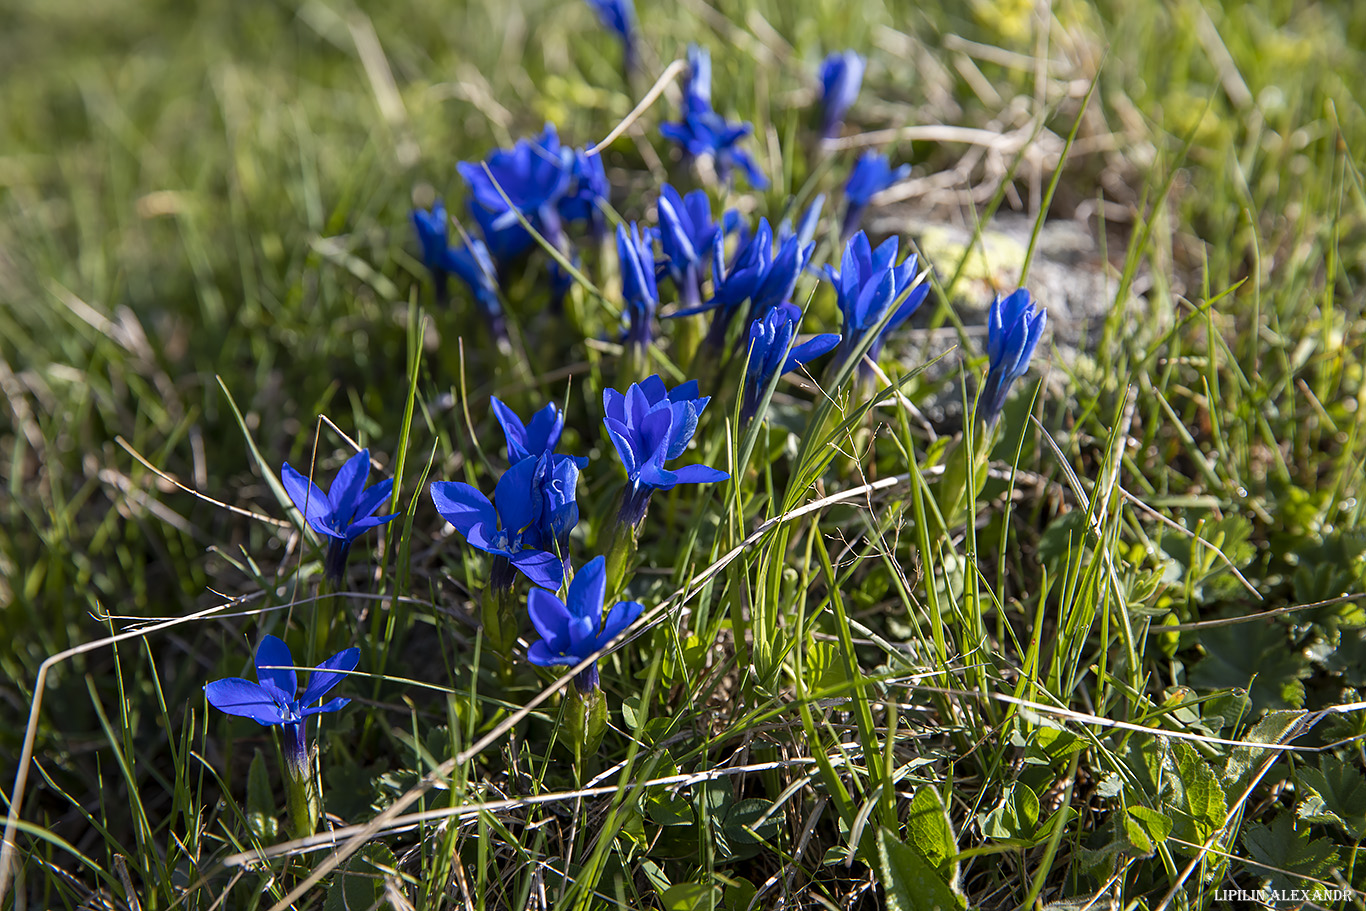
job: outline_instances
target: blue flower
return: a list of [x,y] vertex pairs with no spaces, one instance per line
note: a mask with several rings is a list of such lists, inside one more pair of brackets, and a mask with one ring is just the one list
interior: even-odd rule
[[348,460],[337,473],[327,494],[287,463],[282,466],[281,479],[286,491],[309,525],[315,532],[330,539],[325,562],[325,576],[332,582],[340,581],[344,573],[350,549],[355,539],[369,529],[382,525],[396,518],[399,514],[380,516],[373,515],[391,496],[393,481],[389,478],[365,489],[370,469],[370,452],[366,448]]
[[711,108],[711,69],[709,53],[694,46],[689,49],[690,74],[685,96],[683,118],[679,123],[663,123],[660,128],[662,136],[680,145],[687,159],[710,158],[720,181],[729,182],[734,169],[738,165],[754,188],[764,189],[768,181],[750,154],[739,146],[740,142],[752,132],[752,127],[748,122],[730,123]]
[[634,528],[643,518],[654,490],[669,490],[679,483],[704,483],[727,480],[727,473],[702,465],[691,465],[672,470],[666,469],[664,463],[681,455],[692,438],[699,418],[710,398],[697,396],[697,381],[689,381],[669,391],[656,374],[637,384],[632,384],[625,394],[610,388],[604,391],[605,428],[629,477],[619,517],[620,521]]
[[784,374],[833,349],[840,341],[839,334],[820,334],[799,345],[791,347],[803,314],[795,305],[785,303],[773,308],[763,317],[752,322],[749,334],[749,359],[745,379],[742,419],[747,421],[753,418],[766,388],[775,374]]
[[[917,257],[911,253],[899,266],[894,264],[898,250],[898,239],[892,236],[873,251],[864,231],[860,231],[845,246],[840,272],[826,266],[826,277],[835,284],[844,324],[842,347],[845,356],[857,348],[865,334],[877,326],[893,303],[905,294],[916,274]],[[910,291],[866,353],[873,362],[877,360],[888,333],[905,321],[920,305],[928,294],[928,283],[922,283]]]
[[850,49],[840,53],[832,53],[825,58],[820,69],[820,77],[822,85],[822,130],[824,138],[831,138],[839,132],[844,116],[856,99],[860,89],[866,62],[862,56]]
[[993,425],[999,416],[1012,384],[1025,373],[1042,335],[1046,322],[1046,311],[1032,302],[1028,290],[1021,288],[1004,298],[997,296],[989,309],[987,351],[989,359],[989,368],[978,406],[988,426]]
[[277,637],[266,634],[257,650],[255,660],[259,684],[235,676],[206,684],[204,690],[209,703],[227,714],[250,718],[264,725],[279,725],[283,727],[285,760],[291,776],[298,780],[308,777],[308,764],[303,727],[304,719],[315,714],[338,711],[350,702],[344,697],[335,698],[320,706],[313,706],[357,666],[360,653],[358,648],[348,648],[321,663],[311,672],[304,692],[296,698],[297,682],[293,659],[287,645]]
[[622,341],[634,346],[642,355],[648,348],[652,335],[652,323],[659,301],[653,252],[652,235],[647,229],[644,233],[633,223],[628,231],[626,225],[618,225],[616,235],[622,283],[622,293],[626,305],[625,314],[629,326]]
[[505,436],[509,463],[515,464],[531,457],[553,452],[561,437],[564,425],[564,415],[558,405],[553,402],[547,404],[533,415],[531,421],[525,424],[514,411],[496,397],[492,397],[491,406]]
[[[527,659],[538,666],[576,665],[603,648],[637,619],[645,609],[639,602],[619,602],[612,607],[604,623],[603,610],[606,591],[606,565],[604,556],[598,556],[580,569],[569,584],[566,601],[561,601],[553,592],[540,588],[530,591],[527,606],[531,621],[542,638],[528,648]],[[598,686],[599,678],[596,660],[576,676],[575,683],[580,692],[589,693]]]
[[[430,210],[414,209],[410,217],[420,244],[423,262],[440,286],[444,286],[445,257],[448,246],[448,233],[447,214],[443,203],[439,198],[433,204]],[[438,295],[443,293],[445,287],[439,287]]]
[[[474,199],[470,199],[469,206],[471,215],[480,228],[487,249],[496,263],[501,267],[506,266],[529,249],[535,242],[531,234],[514,218],[510,224],[500,221],[499,212],[487,209]],[[495,221],[501,226],[495,228]]]
[[664,184],[657,204],[660,242],[664,257],[657,265],[661,275],[667,274],[673,281],[679,293],[682,306],[688,310],[700,304],[701,282],[706,258],[720,229],[712,219],[710,202],[704,190],[696,190],[683,197],[669,184]]
[[518,224],[518,212],[540,233],[557,247],[562,239],[561,217],[558,208],[560,201],[569,191],[574,178],[575,156],[572,150],[561,146],[554,124],[547,123],[541,135],[535,139],[520,139],[512,149],[496,149],[485,162],[458,162],[457,169],[471,189],[476,204],[494,215],[488,225],[496,232]]
[[844,189],[846,200],[846,209],[841,232],[841,237],[848,237],[857,228],[863,213],[874,195],[907,178],[911,170],[910,165],[903,165],[893,170],[885,156],[870,151],[862,154],[855,164]]
[[[723,343],[731,320],[745,301],[749,301],[750,319],[760,318],[777,305],[787,302],[814,249],[814,244],[805,241],[802,235],[789,233],[781,242],[776,254],[773,249],[773,233],[766,219],[761,218],[757,230],[743,242],[727,268],[724,262],[724,237],[718,234],[713,245],[713,298],[697,307],[677,311],[674,315],[683,316],[714,309],[718,311],[708,334],[707,343],[717,348]],[[808,225],[804,218],[803,232]]]
[[597,14],[602,25],[616,34],[622,40],[624,55],[624,67],[628,74],[635,68],[635,36],[634,32],[635,12],[632,0],[587,0]]
[[[495,557],[503,558],[535,584],[558,589],[563,577],[562,557],[553,552],[578,520],[576,492],[579,464],[573,457],[545,453],[519,461],[506,471],[496,484],[493,504],[475,487],[462,482],[432,482],[429,492],[439,513],[458,530],[468,544]],[[512,580],[498,565],[492,579],[501,587],[510,587]]]

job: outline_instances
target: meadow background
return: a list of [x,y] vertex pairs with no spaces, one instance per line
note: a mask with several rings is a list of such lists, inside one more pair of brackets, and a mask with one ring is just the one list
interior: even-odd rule
[[[880,0],[641,3],[642,75],[623,80],[619,46],[582,1],[360,4],[42,0],[0,6],[0,641],[0,778],[9,792],[33,736],[5,907],[22,908],[589,908],[1225,908],[1222,889],[1306,889],[1317,907],[1363,906],[1366,613],[1363,156],[1366,4],[1297,2],[903,3]],[[918,247],[934,271],[932,297],[882,354],[882,370],[901,391],[859,414],[873,387],[781,384],[762,431],[746,437],[718,376],[693,460],[730,470],[735,482],[655,498],[628,590],[659,622],[600,663],[611,724],[595,756],[566,752],[556,677],[525,665],[501,678],[476,627],[487,562],[441,528],[425,482],[464,479],[489,493],[503,465],[491,394],[527,414],[549,400],[569,404],[564,450],[587,456],[575,564],[594,556],[622,479],[600,425],[601,391],[618,383],[612,251],[584,252],[608,303],[578,287],[565,317],[551,316],[537,264],[509,281],[512,350],[490,346],[462,290],[436,309],[408,218],[414,205],[466,197],[454,168],[554,122],[572,146],[604,138],[692,41],[712,50],[716,109],[756,124],[749,146],[774,185],[726,201],[775,222],[823,190],[834,208],[856,148],[816,153],[810,135],[819,59],[848,46],[870,60],[844,135],[918,128],[869,140],[915,170],[864,223]],[[346,711],[326,717],[318,741],[328,827],[373,825],[341,855],[326,838],[295,844],[285,830],[273,731],[208,709],[203,683],[245,672],[261,632],[290,637],[312,663],[349,644],[363,652]],[[1051,328],[1006,412],[985,485],[953,528],[937,528],[925,509],[985,366],[981,325],[991,293],[1014,289],[1027,265]],[[319,633],[318,552],[273,482],[285,460],[331,478],[350,439],[371,449],[405,514],[354,551],[348,589]],[[657,131],[679,106],[672,86],[604,154],[615,211],[645,222],[661,179],[697,186]],[[839,328],[831,286],[807,275],[797,288],[809,332]],[[1021,256],[1056,223],[1084,228],[1080,251]],[[844,422],[807,423],[826,401]],[[842,501],[792,516],[803,504],[853,491]]]

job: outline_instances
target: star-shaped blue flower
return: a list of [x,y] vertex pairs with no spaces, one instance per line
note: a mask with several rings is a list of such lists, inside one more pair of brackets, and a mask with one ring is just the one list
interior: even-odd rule
[[634,347],[643,357],[652,339],[652,324],[659,302],[653,250],[653,235],[648,229],[643,232],[633,222],[628,229],[626,225],[618,225],[616,233],[618,254],[627,327],[622,341]]
[[669,490],[679,483],[706,483],[729,479],[728,473],[702,465],[691,465],[672,470],[666,469],[664,463],[681,455],[692,438],[699,418],[711,397],[698,397],[698,382],[690,381],[668,391],[659,376],[655,375],[629,387],[625,394],[613,389],[604,390],[604,424],[628,476],[628,483],[620,512],[620,521],[634,528],[643,518],[654,490]]
[[978,406],[988,426],[993,426],[1004,406],[1011,385],[1025,373],[1041,338],[1046,322],[1046,311],[1034,303],[1026,289],[1021,288],[1004,298],[997,296],[989,309],[987,351],[989,359],[989,368]]
[[660,242],[664,257],[656,264],[661,276],[666,275],[672,279],[677,289],[684,309],[692,309],[700,305],[701,283],[707,256],[721,228],[712,219],[710,202],[705,191],[698,189],[682,197],[670,184],[664,184],[657,204]]
[[[579,465],[573,457],[547,453],[522,460],[507,470],[497,482],[492,503],[476,488],[464,482],[432,482],[429,491],[439,514],[456,528],[470,546],[506,560],[535,584],[558,589],[563,577],[562,557],[553,551],[578,520],[576,493]],[[493,575],[501,581],[501,572]]]
[[[865,334],[876,327],[892,304],[906,293],[916,275],[917,257],[912,253],[899,265],[895,264],[898,248],[897,237],[889,238],[873,251],[864,231],[859,231],[846,246],[839,271],[826,266],[826,276],[836,287],[839,306],[843,315],[844,327],[841,347],[846,356],[858,346]],[[927,283],[922,283],[910,291],[867,351],[868,359],[876,361],[888,334],[911,316],[927,296],[929,288]]]
[[841,232],[841,237],[847,237],[856,230],[864,212],[874,195],[908,178],[911,170],[910,165],[903,165],[893,170],[885,156],[870,151],[862,154],[856,162],[844,189],[846,200],[846,209]]
[[411,214],[411,221],[419,241],[423,263],[432,274],[437,287],[438,300],[443,297],[445,290],[445,258],[448,245],[448,227],[446,210],[442,201],[438,198],[433,204],[430,210],[414,209]]
[[561,437],[564,425],[564,415],[558,405],[553,402],[547,404],[533,415],[529,423],[524,423],[514,411],[496,397],[491,397],[491,406],[505,436],[509,463],[515,464],[531,457],[554,451]]
[[832,53],[825,58],[820,69],[820,77],[822,85],[822,130],[824,138],[831,138],[839,132],[844,116],[856,99],[860,89],[866,62],[864,58],[853,50]]
[[330,540],[325,562],[325,575],[333,583],[342,579],[352,543],[364,532],[393,520],[399,513],[382,516],[373,515],[392,495],[393,479],[386,479],[366,489],[370,468],[369,450],[364,449],[348,460],[337,473],[328,492],[324,494],[319,487],[286,463],[282,467],[281,478],[284,488],[311,528]]
[[518,212],[557,247],[562,237],[561,218],[558,205],[569,190],[574,179],[575,156],[572,150],[561,146],[554,124],[547,123],[541,135],[535,139],[521,139],[510,149],[496,149],[485,162],[458,162],[457,169],[468,185],[476,203],[494,216],[489,223],[492,230],[501,231],[518,224]]
[[709,53],[694,46],[689,51],[690,74],[685,96],[683,118],[680,122],[661,124],[660,131],[663,136],[679,145],[688,159],[708,157],[712,160],[718,179],[728,183],[735,168],[739,167],[745,174],[751,185],[758,189],[766,188],[768,181],[750,154],[739,146],[740,142],[752,132],[752,125],[746,122],[730,123],[711,108],[711,69]]
[[357,666],[360,653],[358,648],[348,648],[326,660],[311,672],[304,692],[296,697],[297,681],[293,660],[287,645],[279,638],[267,634],[258,648],[255,659],[259,684],[235,676],[206,684],[204,690],[209,703],[227,714],[250,718],[264,725],[279,725],[283,727],[285,760],[291,772],[297,779],[307,776],[307,756],[303,728],[304,719],[315,714],[338,711],[350,702],[342,696],[319,706],[313,706]]
[[742,418],[747,421],[754,417],[764,391],[775,374],[784,374],[833,349],[840,341],[839,334],[820,334],[794,347],[792,343],[802,317],[801,311],[794,305],[785,302],[772,309],[764,316],[752,322],[749,334],[749,358],[745,378]]
[[[604,623],[603,612],[606,589],[606,564],[604,556],[598,556],[581,568],[570,583],[565,601],[561,601],[553,592],[535,588],[529,594],[527,606],[532,623],[542,638],[530,646],[527,655],[529,661],[540,666],[576,665],[604,647],[638,618],[644,610],[639,602],[618,602],[609,610]],[[577,675],[575,682],[581,692],[590,692],[598,686],[599,676],[596,661]]]

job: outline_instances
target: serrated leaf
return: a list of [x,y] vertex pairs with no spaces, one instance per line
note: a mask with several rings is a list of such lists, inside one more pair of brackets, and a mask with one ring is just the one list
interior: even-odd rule
[[335,876],[328,890],[324,905],[324,911],[369,911],[379,905],[384,896],[384,875],[386,870],[393,870],[396,865],[394,854],[385,846],[378,843],[371,843],[362,848]]
[[1356,840],[1360,840],[1366,832],[1366,781],[1355,765],[1328,754],[1321,759],[1319,768],[1300,768],[1297,773],[1298,781],[1306,786],[1320,801],[1300,811],[1300,817],[1309,821],[1338,825]]
[[878,875],[885,892],[885,907],[890,911],[948,911],[966,908],[966,901],[943,880],[928,861],[917,850],[902,843],[887,828],[879,828],[876,838],[879,858]]
[[[1168,804],[1173,809],[1173,833],[1178,840],[1196,845],[1203,845],[1216,830],[1223,826],[1227,815],[1225,794],[1211,767],[1195,750],[1185,743],[1176,743],[1171,750],[1176,764],[1177,780],[1171,782],[1173,789]],[[1188,852],[1199,849],[1183,847],[1181,851]]]
[[1216,627],[1203,632],[1199,640],[1207,655],[1188,674],[1189,685],[1205,690],[1246,689],[1257,712],[1302,707],[1304,700],[1303,679],[1310,674],[1309,662],[1301,653],[1289,648],[1285,631],[1274,625],[1243,624],[1236,626]]
[[246,814],[248,826],[253,835],[264,844],[269,844],[277,838],[279,829],[274,798],[270,787],[269,776],[265,759],[261,751],[257,749],[248,770],[248,781]]
[[907,843],[917,849],[944,880],[949,883],[957,882],[958,870],[956,858],[958,851],[957,843],[950,820],[938,791],[929,785],[917,790],[912,799],[906,823]]
[[1164,842],[1171,832],[1174,824],[1170,818],[1151,808],[1140,806],[1128,807],[1124,822],[1125,834],[1133,851],[1143,856],[1151,855],[1157,846]]
[[[1253,867],[1249,868],[1263,881],[1269,881],[1273,889],[1280,891],[1303,888],[1301,877],[1316,878],[1323,876],[1337,861],[1337,850],[1328,839],[1311,840],[1308,829],[1295,830],[1292,814],[1282,811],[1269,826],[1255,823],[1245,828],[1242,834],[1243,844],[1251,859],[1272,869]],[[1289,871],[1290,875],[1279,871]]]

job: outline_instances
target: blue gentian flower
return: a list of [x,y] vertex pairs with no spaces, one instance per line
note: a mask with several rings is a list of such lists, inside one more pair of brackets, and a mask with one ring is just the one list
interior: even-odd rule
[[629,75],[635,68],[635,12],[632,0],[587,0],[597,14],[602,25],[617,35],[623,43],[624,61],[624,68]]
[[[515,218],[509,223],[501,222],[499,212],[487,209],[474,199],[470,199],[469,204],[470,215],[478,225],[488,251],[500,269],[506,267],[529,249],[535,242],[533,237]],[[501,226],[495,227],[495,223]]]
[[749,359],[745,377],[742,419],[747,421],[753,418],[766,388],[775,374],[784,374],[832,350],[840,341],[839,334],[820,334],[792,348],[792,342],[802,318],[801,310],[788,302],[775,307],[762,317],[752,322],[749,334]]
[[507,340],[506,320],[500,300],[497,270],[486,244],[476,238],[470,238],[466,246],[458,248],[447,248],[445,255],[446,269],[460,277],[471,291],[477,308],[495,340],[501,344]]
[[727,473],[702,465],[691,465],[672,470],[666,469],[664,463],[681,455],[692,438],[699,418],[711,397],[698,397],[698,382],[690,381],[668,391],[656,374],[637,384],[632,384],[624,394],[611,388],[604,390],[605,427],[627,472],[628,482],[618,520],[630,527],[636,527],[644,516],[654,490],[669,490],[679,483],[706,483],[729,479]]
[[[599,555],[580,569],[569,584],[566,600],[562,602],[553,592],[538,588],[530,591],[527,606],[532,623],[542,638],[528,648],[527,659],[538,666],[576,665],[603,648],[637,619],[645,609],[639,602],[619,602],[612,607],[604,623],[603,614],[607,578],[605,557]],[[595,661],[576,676],[575,683],[580,692],[587,693],[597,688],[600,681]]]
[[652,323],[659,301],[654,262],[652,235],[648,230],[644,233],[633,223],[628,230],[625,225],[618,225],[616,234],[626,318],[628,326],[622,341],[632,346],[642,355],[646,352],[652,337]]
[[822,85],[822,131],[824,138],[832,138],[839,132],[844,116],[856,99],[860,89],[866,62],[861,55],[852,50],[832,53],[825,58],[820,69],[820,77]]
[[909,177],[911,169],[909,165],[903,165],[895,169],[891,167],[886,157],[870,150],[861,155],[854,166],[845,187],[846,208],[840,237],[846,238],[856,230],[864,212],[874,195]]
[[[864,231],[860,231],[846,245],[839,272],[826,266],[826,276],[836,287],[839,305],[843,316],[842,356],[846,356],[858,346],[866,333],[878,325],[891,305],[905,294],[916,274],[917,257],[912,253],[899,265],[894,265],[899,245],[896,237],[889,238],[873,251]],[[910,291],[868,350],[866,355],[873,361],[877,360],[888,333],[909,318],[928,295],[928,283],[922,283]]]
[[435,298],[438,306],[444,306],[447,300],[448,266],[446,259],[448,247],[448,230],[447,215],[443,202],[438,199],[433,204],[430,210],[414,209],[411,214],[411,220],[420,244],[422,260],[432,276]]
[[370,468],[370,453],[366,448],[349,459],[338,471],[327,494],[287,463],[282,466],[281,477],[284,488],[311,528],[330,540],[324,564],[326,578],[335,583],[342,579],[351,547],[355,539],[369,529],[382,525],[396,518],[399,514],[380,516],[373,515],[392,495],[393,479],[386,479],[366,489]]
[[746,122],[730,123],[711,108],[711,74],[710,57],[706,51],[693,46],[689,51],[690,74],[685,94],[683,118],[680,122],[661,124],[661,134],[681,147],[687,160],[710,157],[719,180],[729,183],[734,167],[740,167],[753,187],[764,189],[768,182],[751,155],[738,144],[752,132],[752,125]]
[[506,562],[496,560],[491,579],[497,587],[510,588],[513,580],[507,566],[518,569],[535,584],[558,589],[564,575],[561,557],[552,551],[578,520],[575,496],[579,465],[573,457],[545,453],[519,461],[506,471],[496,484],[493,504],[475,487],[462,482],[432,482],[429,492],[438,511],[474,547]]
[[499,232],[518,223],[517,212],[527,219],[537,231],[555,246],[561,246],[563,237],[559,204],[570,188],[574,178],[575,156],[572,150],[561,146],[554,124],[547,123],[541,135],[535,139],[521,139],[510,149],[496,149],[485,162],[458,162],[457,169],[470,188],[476,204],[494,214],[489,227]]
[[288,772],[296,781],[308,778],[308,757],[303,728],[306,717],[320,713],[338,711],[349,703],[349,699],[340,696],[318,706],[313,706],[357,666],[360,653],[359,648],[348,648],[321,663],[311,672],[304,692],[296,698],[297,680],[292,657],[287,645],[277,637],[266,634],[257,650],[255,660],[259,684],[235,676],[205,684],[204,691],[209,703],[227,714],[250,718],[264,725],[282,725],[283,751]]
[[790,233],[780,244],[776,254],[773,249],[773,233],[766,219],[761,218],[757,230],[738,249],[727,269],[724,260],[724,238],[718,234],[713,244],[713,298],[695,308],[677,311],[674,315],[683,316],[710,310],[717,310],[707,337],[707,343],[717,348],[723,343],[731,320],[745,301],[749,301],[750,319],[760,318],[777,305],[787,302],[814,249],[814,243],[805,242],[802,236]]
[[661,275],[667,274],[673,281],[679,293],[681,305],[686,309],[696,308],[700,304],[701,284],[706,258],[720,229],[712,219],[710,202],[705,191],[697,189],[683,197],[669,184],[664,184],[657,204],[660,242],[664,257],[657,265]]
[[509,463],[515,464],[531,457],[553,452],[561,437],[564,425],[564,414],[558,405],[553,402],[549,403],[533,415],[529,423],[524,423],[514,411],[496,397],[491,397],[491,408],[505,435]]
[[1046,311],[1032,302],[1028,290],[1021,288],[1004,298],[997,296],[989,309],[987,351],[989,358],[989,369],[980,397],[979,407],[989,428],[994,424],[1004,406],[1011,385],[1027,371],[1029,363],[1037,347],[1046,323]]

